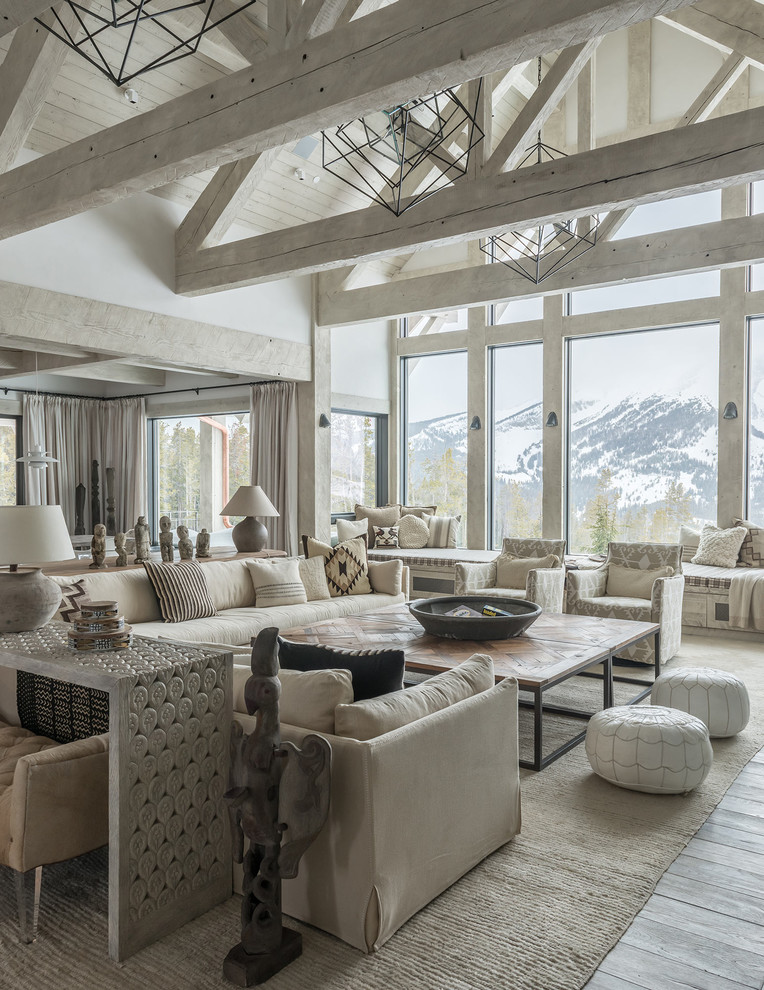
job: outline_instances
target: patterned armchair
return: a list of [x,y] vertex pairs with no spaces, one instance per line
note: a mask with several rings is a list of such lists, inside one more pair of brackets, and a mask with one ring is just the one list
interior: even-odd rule
[[497,560],[486,563],[458,563],[455,567],[455,595],[522,598],[537,604],[546,612],[563,612],[565,575],[564,558],[566,542],[562,540],[504,538],[501,554],[515,558],[539,558],[552,554],[559,558],[559,566],[548,568],[534,568],[528,571],[525,587],[515,588],[497,586]]
[[[569,571],[567,575],[566,612],[592,616],[617,618],[658,623],[661,628],[661,662],[665,663],[678,652],[681,641],[682,604],[684,586],[680,545],[612,542],[608,544],[608,555],[603,566],[591,570]],[[616,573],[610,574],[610,566],[631,569],[637,572],[665,571],[650,584],[649,580],[639,589],[643,595],[608,594],[608,584],[612,586]],[[655,664],[653,639],[648,639],[624,650],[621,657],[645,664]],[[629,585],[629,577],[622,569],[618,574],[618,582],[622,588]],[[639,574],[634,574],[634,584],[639,584]]]

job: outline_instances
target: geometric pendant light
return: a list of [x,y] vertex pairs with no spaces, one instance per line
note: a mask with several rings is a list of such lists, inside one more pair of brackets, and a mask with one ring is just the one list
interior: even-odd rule
[[[77,0],[65,0],[36,20],[69,47],[78,53],[119,87],[135,77],[152,69],[169,64],[197,52],[201,39],[215,27],[254,4],[257,0],[231,0],[235,8],[222,15],[214,12],[215,0],[98,0],[84,3]],[[189,15],[195,17],[191,27],[183,23]]]

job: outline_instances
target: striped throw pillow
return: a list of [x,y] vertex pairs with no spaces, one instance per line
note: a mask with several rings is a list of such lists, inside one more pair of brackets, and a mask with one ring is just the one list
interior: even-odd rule
[[173,623],[214,616],[217,612],[211,599],[203,569],[196,560],[187,560],[176,564],[144,562],[144,568],[157,596],[163,621]]
[[275,559],[259,560],[246,559],[246,564],[255,589],[255,607],[262,608],[306,603],[308,597],[300,576],[298,559]]
[[457,537],[459,525],[461,521],[461,515],[453,516],[438,516],[432,515],[426,517],[429,529],[429,538],[427,544],[427,548],[455,548],[457,544]]

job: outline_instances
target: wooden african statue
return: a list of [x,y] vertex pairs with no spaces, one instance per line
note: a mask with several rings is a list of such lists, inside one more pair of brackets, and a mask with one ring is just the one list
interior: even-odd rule
[[[300,933],[282,926],[281,901],[281,880],[296,877],[299,860],[325,823],[328,814],[331,754],[329,743],[318,735],[307,735],[300,749],[290,742],[281,742],[279,721],[278,628],[262,629],[253,646],[251,662],[252,673],[245,686],[245,703],[249,714],[258,716],[254,732],[246,736],[237,721],[232,728],[230,786],[226,794],[232,826],[234,859],[244,866],[241,941],[226,956],[223,969],[225,977],[238,986],[250,986],[264,982],[302,953]],[[249,851],[244,852],[244,840],[249,839]]]

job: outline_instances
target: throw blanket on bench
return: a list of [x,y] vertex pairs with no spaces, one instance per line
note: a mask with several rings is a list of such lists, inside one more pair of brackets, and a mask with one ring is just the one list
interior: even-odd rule
[[729,623],[731,627],[764,631],[764,568],[754,570],[743,570],[732,577],[730,583],[729,608]]

